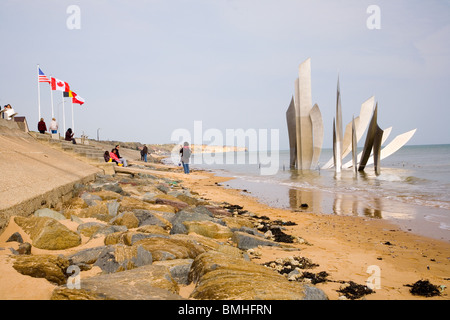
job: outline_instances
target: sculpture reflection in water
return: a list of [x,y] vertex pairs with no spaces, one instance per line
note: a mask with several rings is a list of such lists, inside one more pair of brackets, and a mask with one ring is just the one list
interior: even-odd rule
[[368,201],[352,194],[348,194],[336,193],[329,197],[329,202],[327,199],[320,191],[315,191],[297,188],[291,188],[289,191],[289,202],[290,208],[296,212],[301,212],[319,214],[323,213],[347,216],[365,216],[365,217],[381,219],[383,218],[382,203],[379,198],[375,198]]

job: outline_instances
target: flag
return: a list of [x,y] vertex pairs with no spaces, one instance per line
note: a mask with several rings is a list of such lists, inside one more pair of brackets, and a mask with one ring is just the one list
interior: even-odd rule
[[85,100],[76,94],[77,93],[72,92],[73,96],[72,101],[74,103],[79,104],[81,105],[85,103]]
[[50,84],[51,82],[42,71],[39,67],[39,82],[46,82]]
[[75,97],[76,95],[75,93],[70,90],[68,92],[64,91],[66,92],[63,92],[63,96],[66,97]]
[[52,90],[57,90],[61,91],[66,92],[70,91],[70,88],[68,83],[58,79],[52,77],[51,80],[51,84]]

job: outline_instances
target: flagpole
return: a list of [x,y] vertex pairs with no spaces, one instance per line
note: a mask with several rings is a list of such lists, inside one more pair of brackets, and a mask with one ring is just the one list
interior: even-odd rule
[[71,105],[72,109],[72,131],[75,132],[74,121],[74,111],[73,104],[73,100],[70,101],[72,101]]
[[[51,100],[52,117],[52,118],[54,117],[54,113],[53,100],[53,92],[52,85],[50,84]],[[52,78],[53,77],[50,77],[50,81]]]
[[64,93],[62,90],[63,106],[63,123],[64,135],[66,131],[65,120],[65,112],[64,97]]
[[39,64],[37,64],[37,72],[38,78],[37,76],[38,86],[38,116],[39,120],[37,121],[40,121],[41,117],[41,113],[40,96],[40,89],[39,72]]

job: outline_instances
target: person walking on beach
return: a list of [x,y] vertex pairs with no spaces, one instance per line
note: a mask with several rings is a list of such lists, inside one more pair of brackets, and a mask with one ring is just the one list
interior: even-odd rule
[[127,167],[127,160],[124,158],[120,156],[119,150],[120,146],[118,145],[117,144],[113,150],[115,150],[115,154],[116,154],[119,160],[120,160],[124,167]]
[[53,134],[56,134],[58,129],[58,125],[55,118],[52,118],[52,120],[49,127],[49,131]]
[[147,162],[148,147],[144,144],[143,149],[141,151],[141,160]]
[[189,166],[189,162],[191,154],[191,151],[189,147],[189,143],[188,142],[184,142],[184,146],[183,147],[180,151],[181,155],[181,161],[183,165],[184,172],[185,174],[189,174],[190,173]]
[[44,120],[44,118],[41,118],[39,122],[38,123],[38,130],[41,134],[45,134],[45,133],[47,130],[46,124]]

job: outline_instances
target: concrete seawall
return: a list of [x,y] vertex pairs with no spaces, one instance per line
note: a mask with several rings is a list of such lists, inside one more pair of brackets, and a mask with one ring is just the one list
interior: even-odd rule
[[74,185],[78,183],[85,183],[94,180],[97,173],[104,173],[101,169],[75,158],[64,152],[50,147],[39,142],[29,134],[20,130],[17,124],[0,118],[0,235],[12,215],[28,216],[38,209],[45,207],[49,208],[54,207],[71,198]]

